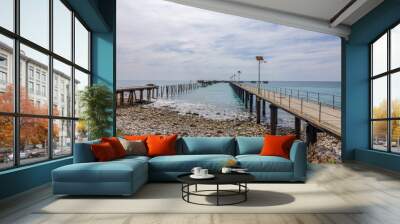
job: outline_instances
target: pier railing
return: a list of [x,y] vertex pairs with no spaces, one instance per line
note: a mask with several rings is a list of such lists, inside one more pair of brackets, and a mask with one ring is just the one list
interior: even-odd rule
[[[340,109],[341,107],[341,96],[339,95],[334,94],[311,91],[302,90],[297,88],[277,87],[268,87],[262,86],[261,89],[277,93],[283,96],[301,99],[303,99],[307,102],[313,102],[318,104],[321,103],[322,105],[331,107],[334,109]],[[242,85],[249,85],[247,84],[243,84],[242,82]]]
[[[341,136],[341,109],[340,105],[336,105],[341,102],[335,99],[336,95],[329,95],[333,98],[331,103],[321,99],[322,94],[304,91],[295,91],[283,88],[260,88],[260,92],[254,85],[242,83],[233,83],[251,95],[252,94],[258,97],[262,100],[265,100],[296,116],[297,117],[312,123],[319,128],[323,129],[330,132],[339,137]],[[249,96],[241,94],[242,99],[246,102]],[[315,98],[310,94],[316,94]],[[250,107],[252,107],[252,99],[250,99],[251,104]]]

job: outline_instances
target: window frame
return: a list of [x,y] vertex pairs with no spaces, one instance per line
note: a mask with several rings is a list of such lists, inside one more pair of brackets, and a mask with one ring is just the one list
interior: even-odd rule
[[[400,117],[393,117],[392,114],[392,97],[391,99],[392,86],[391,84],[392,76],[400,72],[400,67],[391,69],[391,33],[392,29],[400,25],[400,20],[392,25],[379,35],[373,40],[369,44],[369,105],[369,149],[375,151],[385,152],[395,154],[400,154],[400,152],[396,152],[392,151],[392,121],[399,121]],[[382,77],[386,77],[387,95],[387,106],[386,104],[387,116],[384,118],[373,118],[373,91],[374,93],[373,81]],[[382,73],[374,75],[373,72],[373,44],[386,34],[387,36],[387,64],[386,71]],[[387,129],[386,150],[381,150],[374,148],[373,123],[377,121],[386,121]]]
[[[71,83],[75,83],[75,68],[89,76],[89,81],[88,85],[91,86],[92,82],[92,78],[91,67],[92,63],[91,58],[91,41],[92,31],[78,14],[72,8],[65,0],[58,0],[67,8],[71,11],[71,16],[70,20],[72,29],[71,32],[71,58],[68,59],[54,52],[53,40],[53,24],[54,19],[53,8],[53,0],[48,0],[49,4],[49,45],[48,49],[39,45],[20,35],[20,0],[13,0],[14,19],[14,30],[12,31],[0,26],[0,34],[13,40],[13,61],[11,74],[14,80],[14,87],[13,112],[0,112],[0,116],[9,116],[13,118],[13,152],[14,156],[13,166],[10,167],[0,168],[0,172],[3,171],[45,162],[50,160],[68,157],[73,155],[75,139],[75,123],[80,118],[75,116],[75,111],[74,107],[71,108],[72,112],[70,116],[57,116],[53,115],[53,59],[57,60],[67,65],[71,66]],[[47,142],[52,143],[53,139],[53,121],[58,120],[64,120],[71,121],[72,126],[71,141],[71,154],[54,157],[53,143],[48,145],[48,158],[38,162],[21,164],[20,157],[20,145],[19,141],[20,135],[20,119],[25,117],[32,118],[45,118],[48,122],[48,131]],[[46,115],[32,114],[21,113],[20,108],[20,58],[20,46],[22,44],[48,56],[49,60],[48,67],[48,71],[46,90],[48,93],[48,102],[49,110]],[[89,66],[87,70],[75,63],[75,27],[74,23],[76,17],[89,33],[88,48]],[[73,95],[72,99],[72,106],[75,102],[75,89],[73,84],[71,91]],[[36,79],[36,70],[33,70],[34,80],[34,84]],[[30,80],[30,74],[26,73],[27,80]],[[42,79],[38,79],[40,84]]]

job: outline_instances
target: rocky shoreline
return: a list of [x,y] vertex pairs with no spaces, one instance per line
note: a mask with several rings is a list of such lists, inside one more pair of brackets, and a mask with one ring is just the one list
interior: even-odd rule
[[[234,119],[222,120],[215,120],[202,117],[197,114],[188,113],[182,114],[169,107],[154,107],[151,105],[144,105],[138,104],[130,107],[121,107],[117,108],[117,127],[120,135],[126,135],[159,134],[169,134],[174,133],[182,136],[262,136],[266,133],[270,133],[269,128],[264,124],[256,124],[253,117],[245,120]],[[318,163],[336,163],[340,162],[340,140],[321,132],[318,136],[318,142],[309,147],[308,156],[309,162]],[[295,132],[292,128],[284,127],[278,127],[278,134],[286,134]]]

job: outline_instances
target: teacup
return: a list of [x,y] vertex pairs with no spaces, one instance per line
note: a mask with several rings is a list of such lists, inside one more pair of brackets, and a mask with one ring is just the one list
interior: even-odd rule
[[200,176],[207,176],[208,174],[208,169],[201,169],[200,172]]
[[201,173],[202,167],[196,167],[192,168],[191,172],[195,175],[197,176],[201,175]]

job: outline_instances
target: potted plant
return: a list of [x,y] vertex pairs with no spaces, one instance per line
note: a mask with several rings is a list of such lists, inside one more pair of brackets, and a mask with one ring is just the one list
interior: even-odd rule
[[96,84],[85,88],[80,94],[80,98],[79,105],[81,109],[81,119],[84,121],[82,122],[87,128],[87,132],[89,140],[97,139],[103,137],[110,136],[110,127],[112,126],[113,104],[113,94],[107,86],[100,84]]

